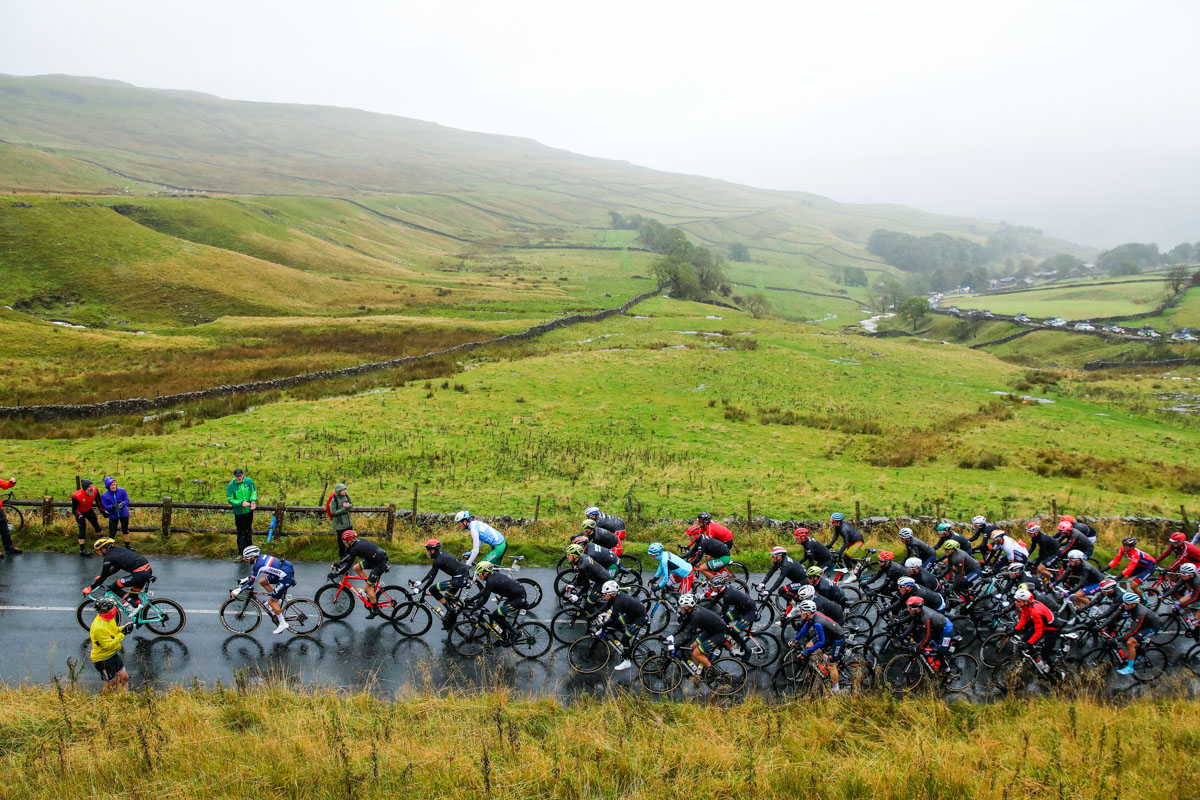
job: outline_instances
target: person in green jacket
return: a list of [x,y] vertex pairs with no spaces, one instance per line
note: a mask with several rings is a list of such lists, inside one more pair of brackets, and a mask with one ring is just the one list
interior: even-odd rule
[[334,528],[339,550],[339,559],[344,557],[346,546],[341,540],[341,535],[344,531],[353,529],[351,517],[352,503],[348,495],[347,486],[343,483],[337,483],[329,497],[326,504],[326,510]]
[[133,621],[119,626],[116,620],[118,611],[114,601],[107,597],[96,601],[95,606],[97,613],[90,626],[90,638],[92,646],[90,656],[94,666],[99,673],[104,685],[104,691],[124,691],[128,690],[129,676],[125,668],[121,651],[123,638],[135,627]]
[[253,515],[256,508],[258,496],[256,486],[250,478],[245,476],[244,471],[237,467],[234,471],[234,478],[227,486],[227,498],[234,515],[237,532],[237,552],[239,561],[243,550],[252,544],[252,537]]

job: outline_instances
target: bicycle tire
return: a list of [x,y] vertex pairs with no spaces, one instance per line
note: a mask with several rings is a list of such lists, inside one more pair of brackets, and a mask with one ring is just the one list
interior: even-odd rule
[[543,598],[543,590],[538,582],[529,578],[520,578],[516,581],[526,587],[526,599],[527,603],[526,608],[531,609],[537,607],[541,602]]
[[1177,613],[1173,613],[1167,616],[1162,625],[1150,639],[1156,645],[1165,647],[1171,644],[1177,638],[1187,630],[1181,617]]
[[315,632],[322,626],[324,619],[322,612],[315,602],[306,598],[296,598],[286,603],[282,608],[284,620],[288,623],[289,629],[292,633],[301,636],[308,636]]
[[666,654],[667,648],[667,644],[665,638],[661,636],[651,635],[638,639],[632,648],[631,655],[632,662],[639,667],[645,660],[654,655],[662,654]]
[[151,598],[143,602],[144,608],[139,615],[145,620],[148,613],[154,613],[154,618],[144,621],[142,625],[156,635],[163,636],[171,636],[182,630],[186,623],[186,615],[182,607],[174,601],[166,598]]
[[875,671],[874,666],[861,647],[847,648],[838,667],[841,689],[859,693],[872,690],[875,684]]
[[620,559],[622,566],[632,572],[640,578],[642,570],[642,566],[639,558],[631,554],[621,554]]
[[591,674],[597,672],[605,667],[611,658],[612,648],[606,640],[594,635],[588,635],[577,640],[568,647],[567,654],[568,663],[575,671],[585,674]]
[[559,611],[551,618],[549,630],[554,640],[566,645],[571,644],[590,633],[590,620],[588,616],[576,608],[566,608]]
[[660,695],[667,694],[675,690],[683,680],[683,668],[678,659],[666,654],[659,653],[648,658],[639,667],[639,683],[645,690],[653,694]]
[[920,662],[920,656],[909,653],[902,653],[889,660],[883,668],[881,677],[886,688],[897,694],[905,694],[913,692],[920,688],[926,681],[927,672]]
[[20,532],[24,525],[24,516],[20,509],[15,507],[7,505],[3,507],[3,512],[8,522],[10,533],[14,534]]
[[773,604],[766,602],[762,602],[757,605],[757,617],[754,623],[751,627],[751,632],[766,631],[771,627],[776,617],[776,613]]
[[552,644],[552,638],[550,630],[545,624],[537,621],[527,621],[517,626],[517,636],[512,646],[515,652],[523,658],[530,659],[536,659],[548,652]]
[[618,582],[619,586],[627,588],[639,587],[641,584],[641,577],[639,572],[635,572],[621,568],[617,573],[614,579]]
[[[94,609],[95,602],[89,597],[84,599],[79,605],[76,610],[76,615],[79,625],[85,630],[90,631],[91,623],[97,615]],[[117,617],[115,618],[118,626],[122,624],[121,619],[123,615],[120,606],[117,606]]]
[[[778,660],[783,647],[779,638],[769,631],[751,632],[748,643],[750,647],[741,658],[751,669],[764,670],[774,665]],[[761,648],[761,653],[754,652],[755,644]]]
[[390,620],[398,607],[410,601],[409,595],[403,586],[395,585],[387,585],[376,588],[376,608],[385,619]]
[[979,636],[977,626],[973,618],[969,616],[964,615],[952,620],[955,635],[959,640],[959,647],[964,648],[969,647],[978,641]]
[[979,674],[979,661],[974,656],[964,653],[956,653],[951,658],[951,663],[955,672],[944,684],[944,689],[952,691],[966,691],[976,684]]
[[1193,645],[1187,650],[1182,659],[1185,666],[1196,676],[1200,676],[1200,642]]
[[993,670],[1000,669],[1017,657],[1017,642],[1019,638],[1016,634],[1008,632],[1000,632],[993,635],[984,640],[980,647],[980,659],[984,665]]
[[566,587],[572,585],[576,576],[576,571],[572,569],[564,572],[559,572],[554,579],[553,587],[553,591],[556,596],[560,598],[565,598],[566,594]]
[[340,584],[329,583],[321,587],[316,593],[314,599],[320,609],[326,618],[340,620],[350,615],[356,605],[356,598],[353,592],[348,588],[343,589]]
[[1137,649],[1137,656],[1135,660],[1133,678],[1139,683],[1149,683],[1156,680],[1164,674],[1169,658],[1165,649],[1156,645],[1141,644]]
[[411,638],[420,636],[427,632],[432,625],[433,615],[429,608],[423,603],[412,601],[398,605],[391,618],[391,623],[396,632],[402,636]]
[[250,598],[239,597],[237,598],[228,598],[219,609],[219,619],[223,627],[231,633],[241,635],[247,635],[257,629],[262,620],[262,608]]
[[733,561],[731,560],[726,568],[734,579],[742,584],[744,589],[749,582],[750,572],[746,565],[739,561]]
[[874,634],[874,625],[869,619],[862,615],[850,615],[845,618],[842,626],[848,634],[858,637],[856,641],[868,639]]
[[724,657],[713,660],[710,667],[704,672],[703,681],[715,695],[725,697],[735,695],[745,687],[749,676],[749,667],[738,659],[730,657]]
[[473,620],[466,620],[458,623],[450,629],[447,639],[448,646],[458,655],[465,658],[475,658],[482,654],[489,642],[490,632],[482,625],[478,624]]
[[647,609],[647,630],[649,634],[654,635],[662,633],[669,625],[674,612],[670,605],[664,601],[643,601]]

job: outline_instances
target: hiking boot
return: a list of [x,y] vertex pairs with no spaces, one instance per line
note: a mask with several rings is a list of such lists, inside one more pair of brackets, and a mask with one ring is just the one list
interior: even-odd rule
[[5,553],[18,554],[22,553],[21,549],[15,546],[5,548]]

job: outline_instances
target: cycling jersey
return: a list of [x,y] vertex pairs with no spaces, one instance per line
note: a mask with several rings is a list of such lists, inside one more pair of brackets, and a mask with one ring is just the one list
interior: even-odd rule
[[1026,641],[1031,645],[1036,644],[1046,631],[1057,631],[1059,627],[1054,614],[1046,605],[1036,599],[1020,608],[1020,618],[1014,627],[1014,631],[1021,631],[1028,625],[1032,624],[1033,629]]
[[1036,550],[1039,556],[1035,563],[1049,566],[1059,555],[1061,550],[1061,544],[1057,539],[1039,530],[1032,538],[1027,556],[1031,557]]
[[713,538],[727,545],[733,542],[733,536],[731,531],[721,524],[714,521],[706,523],[700,523],[699,526],[703,534],[711,538]]
[[816,584],[811,584],[816,591],[817,595],[827,598],[843,608],[847,605],[847,598],[844,592],[833,582],[825,578],[821,578]]
[[614,515],[604,513],[600,513],[595,520],[597,531],[601,530],[609,532],[618,538],[618,540],[623,539],[626,529],[625,521],[621,518]]
[[847,522],[843,521],[831,526],[833,535],[827,547],[831,550],[839,540],[844,542],[838,551],[839,554],[843,553],[849,548],[854,545],[863,543],[864,539],[862,533],[854,526]]
[[989,523],[985,523],[980,526],[973,526],[974,530],[974,534],[970,538],[970,542],[974,543],[982,538],[981,546],[985,545],[989,539],[990,535],[994,532],[1001,529],[997,525]]
[[939,538],[936,547],[941,548],[949,541],[953,540],[959,543],[959,548],[965,552],[970,552],[972,548],[970,540],[963,536],[953,531],[947,531],[944,535]]
[[1167,569],[1168,572],[1176,571],[1183,563],[1190,563],[1200,566],[1200,547],[1187,542],[1177,545],[1172,544],[1154,560],[1160,563],[1170,555],[1175,555],[1175,559]]
[[1158,561],[1136,547],[1127,547],[1123,545],[1109,564],[1108,569],[1114,568],[1122,558],[1127,558],[1129,563],[1122,574],[1122,578],[1134,577],[1139,579],[1149,574],[1157,564]]
[[616,534],[608,530],[597,527],[597,528],[587,534],[590,541],[599,546],[614,551],[621,545],[621,541]]
[[[1118,603],[1115,608],[1101,624],[1102,628],[1112,633],[1119,639],[1123,640],[1133,637],[1143,638],[1161,627],[1161,618],[1147,607],[1139,603],[1133,609],[1126,611],[1122,604]],[[1128,619],[1128,628],[1119,634],[1116,633],[1116,624],[1123,618]]]
[[334,567],[339,570],[346,568],[356,559],[361,560],[365,568],[373,568],[378,565],[387,563],[388,554],[379,546],[362,538],[357,538],[347,549],[345,555]]
[[607,568],[588,555],[581,555],[574,566],[577,573],[575,583],[576,588],[579,593],[586,591],[593,587],[598,591],[602,585],[610,579],[610,574]]
[[935,549],[920,539],[914,537],[905,542],[906,550],[905,559],[912,557],[919,558],[925,564],[931,563],[936,556]]
[[696,539],[688,550],[682,556],[691,563],[696,564],[698,559],[703,560],[726,558],[730,556],[729,548],[725,543],[711,537],[702,535]]
[[925,568],[921,567],[915,571],[905,570],[909,577],[912,577],[916,584],[937,592],[940,587],[938,580]]
[[873,589],[878,582],[880,590],[894,591],[896,587],[896,580],[906,574],[902,566],[888,561],[885,566],[881,567],[875,575],[865,584],[865,588],[869,589]]
[[148,560],[143,556],[131,550],[118,546],[113,546],[104,554],[101,573],[95,579],[91,585],[92,590],[101,585],[107,577],[121,571],[125,571],[140,577],[144,574],[146,581],[150,576],[150,566]]
[[599,610],[612,612],[604,626],[613,628],[635,626],[640,625],[645,621],[647,614],[645,605],[630,593],[620,591]]
[[762,582],[765,585],[769,584],[773,576],[778,572],[779,576],[774,585],[768,586],[768,591],[775,591],[781,584],[804,581],[806,577],[806,570],[804,566],[785,555],[778,561],[773,561],[769,570]]
[[884,615],[897,613],[904,610],[908,599],[915,596],[923,599],[926,606],[936,610],[941,611],[945,603],[943,596],[935,591],[919,585],[912,585],[907,594],[903,591],[898,591],[896,600],[885,610]]
[[949,552],[943,559],[947,565],[946,577],[950,588],[956,588],[971,576],[976,575],[980,572],[981,566],[978,561],[967,552],[960,549]]
[[294,582],[294,567],[290,562],[261,553],[256,559],[251,568],[250,578],[255,579],[265,576],[270,584],[275,584],[285,579]]
[[844,641],[846,636],[844,629],[838,623],[817,611],[808,619],[799,621],[800,626],[793,640],[798,643],[807,633],[812,633],[812,640],[808,647],[803,651],[804,655],[809,655],[818,649]]
[[472,600],[468,610],[472,611],[483,607],[491,596],[493,594],[505,599],[512,608],[523,608],[527,599],[527,591],[525,586],[509,575],[493,570],[488,575],[479,594]]
[[503,534],[488,524],[480,520],[471,519],[467,528],[471,535],[472,541],[472,548],[467,559],[467,564],[472,565],[475,561],[480,549],[480,543],[488,544],[493,549],[498,549],[502,545],[506,545],[506,540]]
[[718,602],[724,609],[735,612],[737,616],[742,617],[749,615],[757,616],[756,610],[757,606],[755,600],[735,586],[727,586],[718,596]]
[[1094,544],[1083,532],[1074,527],[1063,540],[1061,549],[1064,553],[1073,550],[1078,550],[1084,554],[1085,558],[1091,557],[1094,551]]
[[658,568],[652,580],[658,580],[658,587],[662,589],[666,584],[669,576],[673,575],[679,578],[686,578],[692,574],[693,566],[679,556],[664,549],[658,559]]
[[700,607],[694,607],[691,611],[680,615],[681,619],[680,625],[674,634],[678,645],[682,646],[694,638],[709,638],[719,642],[723,641],[726,635],[727,627],[725,621],[713,611]]
[[619,557],[609,549],[594,543],[589,543],[585,549],[585,554],[593,559],[602,566],[610,570],[619,564]]
[[454,578],[467,579],[472,571],[461,561],[443,550],[439,551],[432,559],[431,567],[419,583],[423,589],[429,586],[440,571]]
[[1168,593],[1168,598],[1178,599],[1180,603],[1184,607],[1188,607],[1194,604],[1200,597],[1200,572],[1185,579],[1181,579],[1174,585]]
[[993,545],[993,556],[988,560],[993,560],[997,557],[996,554],[1002,552],[1008,563],[1018,562],[1023,563],[1028,561],[1029,552],[1025,545],[1012,537],[1004,536],[998,547]]
[[928,645],[941,649],[945,649],[949,647],[953,632],[953,625],[944,615],[930,608],[924,607],[919,614],[913,614],[909,623],[908,634],[920,649]]
[[804,556],[802,561],[818,566],[827,571],[832,568],[834,563],[832,555],[828,549],[821,543],[810,537],[803,543],[804,551]]
[[[840,624],[844,622],[845,612],[843,608],[831,600],[818,594],[814,594],[811,599],[820,613],[831,618]],[[785,590],[785,596],[794,601],[798,594],[799,589],[809,585],[806,583],[794,583],[788,585]],[[785,613],[791,618],[794,606],[789,606]]]
[[1086,561],[1082,561],[1076,565],[1072,565],[1068,562],[1058,573],[1053,580],[1054,584],[1062,583],[1069,591],[1077,591],[1089,589],[1099,584],[1104,578],[1103,573],[1094,565]]

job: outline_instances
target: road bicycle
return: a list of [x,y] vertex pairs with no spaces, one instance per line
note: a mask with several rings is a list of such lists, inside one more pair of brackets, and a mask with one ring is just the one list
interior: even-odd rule
[[24,522],[24,516],[20,509],[9,504],[14,498],[14,492],[10,490],[7,494],[0,495],[0,500],[3,500],[5,504],[2,509],[3,513],[7,520],[10,532],[15,534],[23,528]]
[[[539,583],[529,578],[516,578],[526,589],[527,609],[531,609],[539,605],[543,598],[543,591]],[[507,556],[513,563],[508,567],[496,567],[497,571],[504,572],[515,577],[521,568],[520,563],[526,556]]]
[[658,695],[667,694],[679,687],[686,675],[718,696],[728,696],[736,694],[744,688],[748,680],[749,668],[736,658],[724,657],[712,659],[710,667],[704,668],[685,657],[678,648],[670,644],[666,650],[646,658],[639,667],[639,682],[646,691]]
[[[832,691],[832,678],[828,657],[821,653],[805,656],[802,649],[798,646],[789,649],[772,678],[772,689],[779,694],[797,693],[806,696],[815,696]],[[875,685],[875,671],[873,662],[867,655],[862,645],[846,648],[837,667],[839,672],[840,693],[867,691]]]
[[[153,591],[145,590],[138,593],[141,597],[141,602],[134,608],[127,601],[128,595],[123,599],[110,588],[105,587],[105,591],[97,598],[94,591],[80,603],[76,610],[77,621],[82,628],[89,630],[96,615],[95,608],[95,600],[103,598],[112,599],[117,605],[118,623],[122,617],[127,618],[139,627],[144,627],[158,636],[171,636],[179,632],[186,623],[186,615],[182,607],[176,602],[166,598],[156,597]],[[151,583],[157,579],[152,576]]]
[[919,652],[910,644],[906,650],[895,656],[883,666],[881,676],[882,684],[896,694],[913,692],[918,690],[942,693],[949,691],[964,691],[974,685],[978,675],[979,661],[970,654],[945,652],[932,647],[925,647]]
[[[1078,663],[1085,669],[1089,668],[1098,669],[1106,678],[1126,665],[1127,659],[1123,642],[1118,641],[1116,637],[1104,631],[1099,631],[1100,645],[1078,656]],[[1165,671],[1168,660],[1167,652],[1161,647],[1147,642],[1138,642],[1132,677],[1137,683],[1148,683],[1160,677]]]
[[[490,610],[485,607],[470,613],[467,618],[457,623],[450,631],[447,642],[449,647],[461,657],[474,658],[496,647],[511,647],[521,658],[532,659],[539,658],[549,650],[552,642],[549,628],[543,623],[531,620],[514,623],[515,635],[509,641],[496,623],[490,619]],[[517,619],[525,615],[522,610]]]
[[[332,572],[327,576],[330,582],[316,591],[315,601],[326,618],[340,620],[348,616],[354,610],[356,599],[367,608],[372,607],[364,589],[354,585],[355,581],[366,583],[366,578],[346,572],[340,575]],[[399,605],[408,602],[408,595],[403,587],[396,585],[376,586],[376,607],[384,618],[389,621]]]
[[[237,597],[228,598],[219,609],[219,621],[229,632],[236,634],[248,634],[257,629],[264,615],[270,617],[272,613],[267,602],[268,593],[256,588],[243,587]],[[319,629],[325,619],[318,605],[308,598],[292,598],[289,593],[281,603],[282,616],[292,634],[308,636]]]
[[[579,638],[568,647],[567,654],[568,663],[575,671],[586,674],[598,672],[610,663],[613,658],[622,659],[624,647],[615,630],[598,626],[594,632]],[[667,643],[663,637],[644,635],[644,628],[634,638],[630,648],[631,655],[630,659],[634,666],[639,667],[649,657],[664,650]]]

